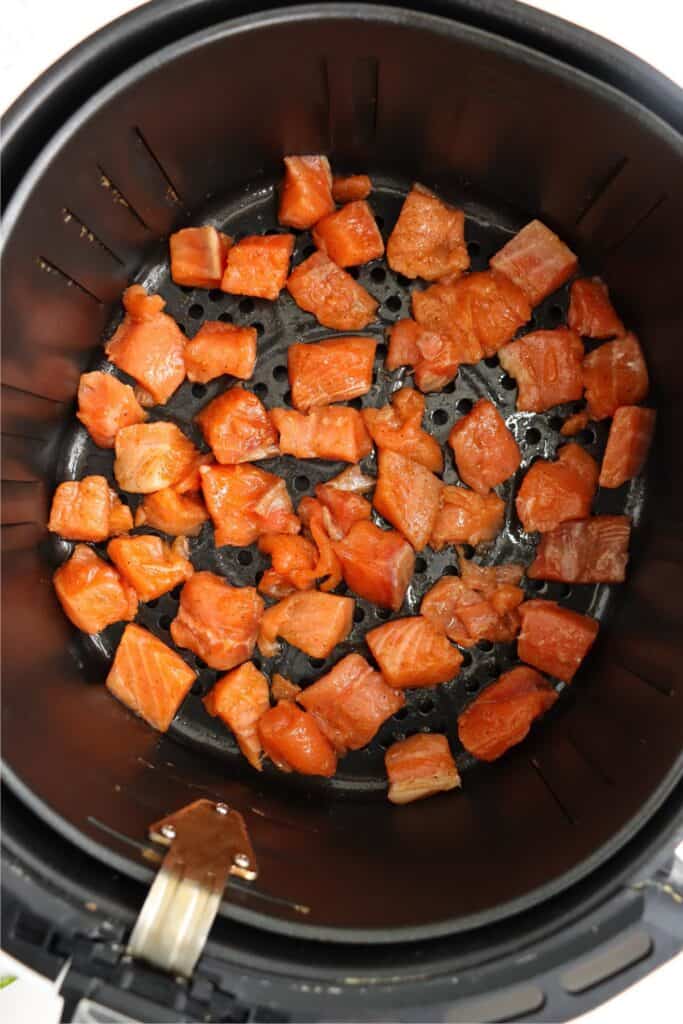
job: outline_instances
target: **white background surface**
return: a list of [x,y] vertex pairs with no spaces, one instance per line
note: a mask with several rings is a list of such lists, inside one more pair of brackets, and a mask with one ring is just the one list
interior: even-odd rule
[[[41,72],[69,49],[98,28],[138,5],[134,0],[5,0],[0,39],[0,110],[4,110]],[[611,39],[653,65],[683,87],[683,68],[681,22],[683,17],[680,0],[647,0],[636,3],[628,0],[538,0],[535,6],[564,17]],[[582,1024],[678,1024],[683,1018],[683,957],[678,957],[643,981],[581,1020]],[[0,1021],[4,1024],[51,1024],[59,1018],[61,1002],[49,983],[14,964],[0,950],[0,975],[20,973],[19,981],[0,991]]]

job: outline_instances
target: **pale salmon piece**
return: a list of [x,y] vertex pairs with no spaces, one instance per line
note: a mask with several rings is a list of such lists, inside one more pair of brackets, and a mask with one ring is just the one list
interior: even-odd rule
[[183,536],[197,536],[200,532],[203,524],[209,517],[205,504],[200,496],[192,493],[181,494],[174,488],[166,488],[146,495],[135,513],[135,527],[146,525],[174,537]]
[[432,533],[441,504],[443,484],[439,479],[421,464],[405,456],[391,450],[380,450],[378,457],[378,477],[373,500],[374,507],[388,522],[399,530],[417,551],[422,550],[427,544]]
[[327,157],[319,155],[289,156],[284,158],[285,175],[281,190],[278,219],[281,224],[302,230],[313,227],[320,219],[334,210],[334,201],[332,195],[332,174]]
[[220,286],[223,291],[233,294],[251,296],[271,300],[276,300],[287,281],[290,263],[295,241],[294,236],[289,234],[248,236],[232,246],[229,250],[225,269]]
[[183,585],[177,617],[171,622],[171,637],[177,645],[192,651],[206,662],[211,668],[226,671],[248,660],[253,652],[264,607],[263,601],[254,587],[233,587],[224,579],[210,572],[197,572]]
[[458,473],[463,482],[480,494],[484,494],[514,474],[519,466],[521,458],[518,446],[501,415],[491,402],[481,398],[472,409],[455,424],[449,435],[448,441],[453,450]]
[[137,493],[151,493],[173,485],[184,477],[194,466],[198,452],[192,443],[175,424],[163,420],[123,428],[116,434],[115,453],[114,473],[121,490]]
[[366,175],[359,175],[341,176],[335,175],[333,179],[332,190],[333,199],[338,203],[346,203],[366,199],[370,194],[372,190],[372,183],[370,178]]
[[463,659],[459,650],[450,644],[444,633],[428,619],[420,615],[392,620],[370,631],[365,638],[371,652],[378,664],[383,677],[390,686],[401,689],[430,686],[445,682],[455,677],[458,673]]
[[362,200],[348,203],[340,209],[325,216],[313,228],[312,235],[315,245],[324,252],[340,267],[356,266],[380,257],[384,254],[384,243],[371,208],[366,201]]
[[437,515],[430,540],[430,544],[435,550],[439,550],[448,544],[468,544],[475,546],[483,542],[493,540],[503,526],[505,507],[504,501],[493,492],[482,495],[461,486],[443,486],[442,495],[442,505]]
[[461,646],[469,647],[481,640],[510,643],[517,635],[521,626],[517,609],[524,599],[524,593],[518,584],[524,572],[523,565],[510,564],[483,568],[461,557],[460,562],[460,576],[444,576],[428,591],[421,603],[420,614],[427,618],[438,628],[443,630],[449,638]]
[[578,445],[571,443],[559,449],[556,461],[540,460],[534,463],[524,476],[516,498],[517,513],[524,529],[528,532],[548,532],[563,522],[574,519],[583,519],[590,515],[592,502],[598,485],[598,466],[594,459]]
[[579,279],[573,282],[570,291],[570,302],[568,314],[568,326],[580,335],[598,339],[621,336],[625,333],[625,329],[610,300],[607,285],[598,277]]
[[205,406],[195,418],[201,429],[218,462],[224,465],[231,465],[268,458],[279,454],[277,431],[267,410],[257,395],[240,387],[234,387],[223,392]]
[[528,578],[561,581],[569,583],[619,583],[625,580],[631,525],[629,517],[605,515],[563,523],[541,536],[534,561],[527,571]]
[[77,544],[71,557],[54,573],[53,582],[57,596],[66,615],[77,628],[88,634],[96,634],[115,622],[130,621],[135,617],[138,607],[138,597],[135,591],[121,576],[116,569],[102,559],[87,545]]
[[88,476],[79,481],[69,481],[59,484],[53,497],[47,530],[58,534],[68,540],[98,542],[133,528],[131,509],[124,506],[103,476]]
[[318,557],[313,572],[314,577],[322,591],[332,591],[342,580],[341,564],[335,552],[330,535],[331,517],[326,516],[326,508],[318,499],[307,496],[300,501],[298,513],[307,535],[311,537],[318,550]]
[[159,537],[152,535],[138,535],[130,537],[118,537],[110,541],[107,548],[107,554],[122,576],[135,590],[140,600],[144,602],[154,600],[190,578],[195,570],[191,562]]
[[538,220],[533,220],[508,241],[490,260],[490,266],[504,274],[526,293],[533,307],[566,282],[578,270],[578,262],[575,255],[555,233]]
[[372,505],[359,491],[373,489],[376,480],[363,474],[358,465],[350,467],[337,477],[323,484],[318,484],[315,489],[315,495],[328,514],[325,518],[326,529],[331,539],[336,541],[347,535],[354,523],[371,519]]
[[262,750],[257,728],[259,719],[270,708],[269,689],[267,679],[255,666],[252,661],[248,661],[228,673],[217,681],[211,690],[203,699],[203,704],[210,715],[219,717],[234,734],[242,752],[249,762],[256,770],[260,771]]
[[279,652],[278,637],[312,657],[325,658],[331,654],[332,650],[349,635],[353,624],[354,601],[350,598],[312,590],[292,594],[266,610],[261,621],[258,634],[259,651],[266,657],[274,656]]
[[278,673],[273,673],[271,680],[271,693],[273,698],[276,702],[285,701],[294,701],[302,691],[300,686],[296,685],[285,677]]
[[376,340],[369,337],[330,338],[321,342],[304,344],[299,342],[288,347],[288,371],[293,405],[303,413],[315,407],[328,405],[335,402],[348,401],[367,393],[372,385]]
[[656,415],[655,410],[634,406],[623,406],[615,411],[611,426],[600,472],[599,483],[601,487],[615,488],[638,475],[645,464],[654,434]]
[[114,696],[158,731],[165,732],[169,727],[175,715],[195,680],[196,674],[177,653],[144,628],[131,623],[125,629],[106,682],[107,687]]
[[173,318],[162,312],[166,302],[158,295],[148,295],[140,285],[132,285],[124,291],[122,300],[126,313],[123,321],[105,346],[106,355],[112,363],[135,379],[150,398],[145,404],[165,404],[185,379],[184,349],[185,337]]
[[558,695],[547,680],[537,672],[525,666],[518,666],[505,673],[478,695],[458,718],[458,731],[460,740],[466,750],[480,760],[489,762],[495,760],[526,737],[534,720],[541,716],[556,702]]
[[367,745],[373,738],[382,724],[405,704],[403,694],[388,686],[380,674],[374,670],[363,657],[353,652],[336,664],[332,670],[304,690],[297,698],[299,703],[314,716],[323,733],[327,736],[340,757],[350,750],[355,750]]
[[590,418],[587,410],[582,410],[568,418],[561,427],[560,434],[564,437],[574,437],[587,427]]
[[239,464],[234,466],[204,466],[200,468],[203,496],[214,524],[216,548],[224,545],[243,546],[251,544],[263,533],[299,533],[301,523],[293,511],[292,502],[283,479],[249,464]]
[[340,562],[344,580],[348,587],[359,596],[381,606],[397,610],[401,607],[407,587],[413,575],[415,560],[414,550],[398,531],[381,529],[368,520],[354,524],[345,538],[333,545]]
[[536,599],[522,603],[520,610],[522,628],[518,641],[518,655],[521,660],[539,670],[566,682],[570,682],[596,639],[600,624],[593,618],[560,606],[556,602]]
[[260,537],[258,543],[259,551],[271,556],[271,568],[265,571],[258,585],[258,591],[278,600],[287,596],[296,590],[302,590],[314,588],[316,579],[315,570],[318,558],[317,548],[311,541],[300,535],[270,533]]
[[219,287],[232,239],[211,226],[185,228],[170,235],[169,240],[171,277],[177,285],[210,289]]
[[388,799],[395,804],[401,805],[460,787],[461,780],[446,737],[439,734],[417,734],[391,745],[385,753],[385,766],[389,782]]
[[378,448],[396,452],[409,457],[421,464],[434,473],[441,473],[443,469],[443,456],[439,442],[421,427],[425,408],[425,400],[421,394],[410,388],[403,388],[392,395],[390,406],[363,409],[362,414],[365,425],[372,439]]
[[256,362],[257,342],[257,330],[252,327],[239,327],[233,324],[220,321],[208,321],[203,324],[193,339],[187,342],[184,354],[187,376],[190,381],[205,384],[220,376],[228,374],[243,380],[249,379],[253,374]]
[[285,771],[294,771],[304,774],[331,777],[336,772],[337,756],[331,744],[321,731],[314,717],[297,706],[294,701],[284,700],[268,710],[259,720],[257,728],[263,750],[278,768]]
[[387,260],[392,270],[411,278],[420,277],[430,282],[447,275],[456,275],[469,268],[470,260],[464,236],[464,211],[449,206],[422,185],[415,184],[404,201],[400,214],[387,243]]
[[542,412],[556,405],[580,399],[583,394],[583,377],[582,364],[584,356],[583,344],[578,335],[566,328],[532,332],[500,349],[499,354],[500,363],[504,370],[517,381],[517,410]]
[[291,455],[301,459],[315,458],[356,463],[372,451],[372,443],[360,412],[353,408],[341,406],[325,406],[314,408],[306,414],[290,409],[275,408],[269,413],[277,436],[279,432],[279,451],[284,455]]
[[147,414],[138,402],[133,389],[112,375],[99,371],[81,374],[78,391],[78,407],[77,418],[83,423],[95,444],[103,448],[113,448],[116,436],[120,428],[143,422],[147,419]]
[[600,420],[614,415],[619,407],[635,405],[646,398],[649,387],[648,372],[641,348],[636,335],[630,333],[621,338],[605,343],[586,356],[583,362],[583,377],[589,413],[592,419]]
[[330,259],[325,253],[318,251],[299,264],[291,273],[287,282],[287,288],[294,300],[301,309],[314,315],[321,325],[335,330],[363,330],[375,317],[379,303],[349,274]]

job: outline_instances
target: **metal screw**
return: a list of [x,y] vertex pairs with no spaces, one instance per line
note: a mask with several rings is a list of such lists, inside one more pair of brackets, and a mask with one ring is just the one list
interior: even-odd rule
[[242,853],[236,853],[234,856],[234,861],[235,865],[241,868],[246,869],[250,867],[250,859],[246,854]]
[[224,803],[216,803],[215,808],[216,812],[221,815],[226,815],[229,813],[230,809],[228,805]]
[[161,829],[161,834],[166,838],[170,840],[174,839],[176,836],[176,831],[175,827],[171,824],[164,824]]

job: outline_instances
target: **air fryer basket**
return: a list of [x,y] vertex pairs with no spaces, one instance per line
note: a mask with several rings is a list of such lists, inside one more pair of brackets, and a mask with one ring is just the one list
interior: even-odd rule
[[[683,230],[682,139],[662,121],[615,90],[517,44],[453,21],[392,8],[329,5],[287,9],[214,25],[137,63],[92,97],[53,138],[17,190],[7,216],[4,268],[3,434],[4,682],[3,749],[10,785],[39,815],[80,848],[135,880],[151,878],[145,848],[148,823],[202,795],[225,801],[245,814],[262,873],[254,886],[233,887],[225,914],[276,932],[347,942],[393,942],[461,932],[507,918],[568,888],[607,861],[646,824],[680,779],[683,725],[681,604],[675,590],[681,559],[679,452],[683,382],[678,241]],[[419,693],[403,721],[389,723],[371,753],[354,755],[347,775],[329,785],[250,774],[240,765],[228,738],[201,715],[200,696],[214,676],[203,672],[167,737],[158,737],[109,697],[100,682],[113,635],[87,646],[71,632],[51,592],[50,571],[64,552],[43,531],[54,481],[112,467],[73,427],[73,401],[79,375],[117,311],[121,291],[132,277],[160,289],[189,335],[204,316],[260,325],[261,360],[252,387],[274,405],[286,400],[284,347],[297,336],[317,337],[313,323],[290,303],[280,321],[267,303],[178,289],[167,279],[164,238],[178,225],[210,219],[233,233],[276,229],[273,189],[284,153],[328,152],[336,169],[368,171],[380,186],[372,201],[389,230],[406,186],[416,178],[465,207],[475,268],[529,216],[541,216],[576,247],[586,269],[604,274],[623,317],[639,333],[648,359],[660,421],[647,486],[632,487],[627,503],[638,522],[628,585],[619,596],[580,588],[568,599],[605,617],[597,649],[575,684],[530,741],[487,770],[467,770],[463,793],[396,810],[378,796],[382,749],[392,734],[427,724],[453,732],[455,709],[505,664],[506,651],[476,651],[454,695]],[[487,392],[512,413],[515,396],[496,364],[461,374],[452,392],[428,398],[430,426],[442,441],[462,402]],[[377,333],[408,310],[405,282],[370,265],[360,278],[382,302]],[[262,566],[256,553],[211,547],[200,540],[197,562],[249,583]],[[516,417],[525,463],[559,443],[553,417]],[[185,384],[167,411],[185,424],[214,391]],[[335,468],[314,463],[287,476],[295,498]],[[176,599],[169,595],[143,611],[142,622],[164,633]],[[409,608],[451,560],[444,554],[417,576]],[[567,297],[560,293],[538,310],[538,325],[553,325],[562,315]],[[376,612],[361,603],[353,641],[374,623]],[[308,679],[324,669],[299,658],[287,667]],[[379,366],[372,404],[382,404],[390,387]],[[501,558],[517,552],[514,528],[504,538]],[[599,451],[601,434],[583,439]]]

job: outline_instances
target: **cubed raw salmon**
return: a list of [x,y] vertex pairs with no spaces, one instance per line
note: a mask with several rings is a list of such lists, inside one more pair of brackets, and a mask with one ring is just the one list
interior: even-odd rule
[[258,648],[265,657],[275,656],[279,652],[278,637],[312,657],[325,658],[349,635],[353,624],[354,601],[350,598],[313,590],[293,593],[266,610],[261,621],[258,634]]
[[86,476],[80,481],[69,481],[59,484],[53,497],[47,530],[58,534],[68,540],[99,542],[109,537],[132,529],[133,523],[131,511],[124,505],[103,476]]
[[380,257],[384,254],[384,243],[370,206],[365,200],[348,203],[340,209],[325,216],[313,228],[312,235],[315,245],[324,252],[340,267],[356,266]]
[[574,437],[587,427],[590,418],[587,410],[582,410],[570,416],[563,424],[560,430],[561,437]]
[[528,578],[560,581],[571,583],[616,583],[624,581],[628,556],[631,524],[629,517],[621,515],[602,515],[563,523],[541,536],[534,560],[527,572]]
[[200,468],[203,497],[214,524],[216,548],[224,545],[243,546],[251,544],[263,533],[299,533],[300,523],[293,511],[292,502],[283,479],[249,464],[239,464],[232,466],[204,466]]
[[600,420],[614,415],[619,407],[635,405],[646,398],[649,387],[648,372],[641,348],[636,335],[630,333],[623,337],[605,343],[586,356],[583,362],[583,376],[589,413],[592,419]]
[[332,540],[341,540],[356,522],[371,519],[372,506],[361,492],[371,489],[375,486],[375,479],[365,476],[357,465],[350,467],[337,477],[323,484],[316,485],[315,491],[316,497],[328,514],[325,518],[326,529]]
[[219,463],[229,465],[268,458],[279,454],[277,431],[274,426],[269,413],[257,395],[240,387],[233,387],[220,394],[201,410],[195,419]]
[[484,494],[514,474],[519,466],[521,457],[518,445],[495,406],[487,400],[481,398],[473,408],[454,425],[447,439],[454,453],[458,473],[463,482],[480,494]]
[[526,293],[533,307],[566,282],[577,270],[579,264],[575,255],[556,234],[538,220],[533,220],[512,237],[490,260],[490,266],[504,274]]
[[132,623],[126,626],[106,682],[107,688],[115,697],[154,728],[162,732],[166,731],[196,678],[196,674],[179,655],[146,629]]
[[383,530],[368,520],[354,524],[344,539],[334,544],[334,549],[341,563],[344,580],[348,587],[359,596],[378,605],[396,610],[401,607],[407,587],[413,575],[415,560],[414,550],[396,530]]
[[225,579],[210,572],[197,572],[183,585],[177,614],[171,625],[171,637],[177,645],[192,651],[212,668],[226,671],[248,660],[253,652],[265,604],[254,587],[233,587]]
[[468,330],[469,321],[461,318],[469,303],[461,301],[467,294],[455,286],[468,280],[464,278],[462,282],[434,284],[422,291],[412,291],[411,306],[414,319],[426,331],[416,335],[416,343],[422,359],[440,366],[446,362],[472,364],[477,362],[484,356],[478,337]]
[[409,317],[396,323],[389,331],[389,343],[385,366],[389,371],[405,365],[413,367],[415,383],[422,392],[440,391],[456,376],[459,365],[459,351],[457,330],[452,332],[456,337],[443,335],[429,329]]
[[590,515],[592,502],[598,485],[598,466],[594,459],[577,444],[571,443],[559,449],[556,461],[539,460],[532,465],[523,478],[516,499],[517,513],[524,529],[528,532],[546,532],[569,520],[585,518]]
[[115,622],[130,621],[135,617],[138,607],[138,595],[113,566],[103,560],[87,545],[77,544],[71,557],[54,573],[53,582],[57,596],[66,615],[77,628],[88,634],[96,634]]
[[460,740],[466,750],[480,760],[489,762],[497,759],[513,746],[525,739],[534,720],[544,714],[556,701],[558,695],[547,680],[537,672],[525,666],[518,666],[505,673],[478,695],[458,718],[458,732]]
[[440,734],[417,734],[390,745],[385,755],[385,766],[389,783],[388,798],[394,804],[401,805],[460,787],[461,780],[446,737]]
[[611,303],[607,287],[599,277],[577,279],[573,282],[570,291],[570,302],[568,314],[568,326],[579,335],[600,339],[623,335],[625,331],[624,326]]
[[281,224],[301,230],[305,230],[312,227],[323,217],[334,210],[334,203],[332,195],[332,175],[328,159],[320,154],[306,156],[288,156],[284,158],[285,176],[281,189],[278,219]]
[[615,411],[611,426],[600,472],[599,483],[601,487],[615,488],[639,474],[645,464],[654,434],[656,415],[655,410],[634,406],[623,406]]
[[263,750],[278,768],[285,771],[293,770],[303,774],[330,777],[336,772],[337,757],[332,745],[322,732],[313,716],[300,708],[292,700],[284,700],[265,712],[258,722],[257,731]]
[[521,338],[506,345],[499,352],[500,364],[506,372],[516,380],[518,389],[517,408],[523,411],[542,412],[556,405],[580,399],[583,394],[583,380],[582,363],[584,355],[583,343],[578,335],[566,328],[559,328],[552,330],[540,330],[525,335]]
[[331,403],[351,400],[367,393],[372,385],[376,339],[368,337],[346,337],[328,339],[320,342],[304,344],[299,342],[288,347],[288,370],[292,401],[296,409],[305,412],[317,406],[326,406]]
[[482,542],[493,540],[503,526],[505,502],[493,492],[483,495],[460,486],[444,486],[442,493],[442,505],[437,515],[430,540],[430,544],[435,550],[439,550],[448,544],[469,544],[475,546]]
[[520,626],[518,608],[524,598],[524,592],[518,585],[524,571],[523,566],[514,564],[486,567],[482,567],[461,557],[460,562],[460,576],[443,576],[427,593],[421,602],[420,613],[445,633],[450,639],[464,647],[469,647],[481,640],[510,643],[517,636]]
[[233,324],[220,321],[206,321],[201,327],[193,339],[187,342],[184,355],[188,380],[204,384],[220,376],[228,374],[243,380],[249,379],[253,374],[256,361],[257,341],[257,330],[253,327],[239,327]]
[[229,249],[232,243],[232,239],[211,226],[185,228],[170,235],[169,241],[171,277],[177,285],[210,289],[219,287]]
[[108,543],[107,555],[116,566],[123,577],[136,591],[140,600],[144,602],[154,600],[190,578],[194,572],[193,564],[176,548],[154,535],[138,535],[115,538]]
[[202,466],[207,466],[214,465],[215,461],[212,453],[204,453],[196,452],[193,460],[187,472],[173,485],[173,489],[179,494],[183,494],[201,491],[201,476],[199,471]]
[[432,533],[441,504],[443,486],[441,481],[423,465],[394,451],[380,449],[378,457],[378,477],[373,499],[373,506],[387,521],[401,532],[417,551],[422,550],[427,544]]
[[259,551],[271,556],[271,568],[265,571],[258,585],[259,591],[273,598],[280,599],[287,596],[296,590],[310,589],[314,587],[316,578],[314,572],[318,558],[318,552],[314,543],[300,535],[270,533],[260,537],[258,543]]
[[559,605],[552,601],[536,599],[522,603],[520,610],[522,628],[518,640],[518,655],[521,660],[539,670],[566,682],[570,682],[596,639],[600,625],[595,619]]
[[121,490],[137,493],[151,493],[173,485],[187,475],[194,467],[198,452],[192,443],[174,423],[161,421],[124,427],[116,434],[114,472]]
[[396,452],[411,458],[433,472],[440,474],[443,470],[443,456],[439,442],[422,428],[425,405],[424,397],[416,391],[406,387],[392,394],[391,405],[378,408],[366,408],[362,410],[362,416],[369,434],[378,448]]
[[287,288],[294,300],[301,309],[314,315],[320,324],[331,329],[342,330],[362,330],[374,319],[379,303],[349,274],[330,259],[325,253],[318,251],[306,259],[293,270],[287,282]]
[[287,234],[248,236],[237,243],[230,248],[220,287],[223,291],[233,294],[250,296],[271,300],[277,299],[287,280],[295,240],[293,235]]
[[181,536],[197,536],[200,532],[203,524],[209,517],[204,501],[199,495],[192,493],[181,494],[174,488],[170,487],[145,495],[135,513],[135,527],[146,525],[174,537]]
[[420,615],[392,620],[370,631],[365,638],[371,652],[378,664],[383,677],[390,686],[401,689],[436,685],[452,679],[458,674],[463,659],[460,651],[449,642],[445,634],[428,619]]
[[341,406],[314,407],[308,414],[284,408],[272,408],[270,415],[277,436],[279,432],[279,449],[282,455],[291,455],[301,459],[315,458],[356,463],[372,451],[372,443],[360,412],[353,408]]
[[253,662],[248,661],[228,673],[217,681],[210,691],[203,699],[204,706],[210,715],[219,717],[234,734],[242,752],[252,766],[257,770],[261,771],[261,756],[262,750],[257,728],[258,720],[270,708],[269,689],[267,679],[255,666]]
[[300,686],[295,684],[279,673],[273,673],[271,680],[271,695],[276,702],[287,700],[294,701],[302,691]]
[[118,430],[124,427],[144,422],[147,418],[147,414],[137,400],[133,389],[110,374],[99,371],[82,374],[79,381],[77,418],[83,423],[95,444],[103,448],[113,448]]
[[333,199],[338,203],[346,203],[366,199],[370,194],[372,190],[372,183],[370,178],[366,175],[354,175],[344,176],[336,175],[333,177],[332,192]]
[[391,269],[410,278],[420,277],[430,282],[447,275],[457,275],[469,267],[470,261],[464,235],[464,212],[447,205],[422,185],[415,184],[404,201],[400,214],[387,243],[387,260]]
[[185,379],[184,349],[185,337],[173,318],[163,312],[165,301],[160,295],[148,295],[140,285],[132,285],[124,291],[122,299],[126,314],[122,322],[105,346],[105,352],[112,363],[135,379],[146,395],[143,405],[165,404]]

